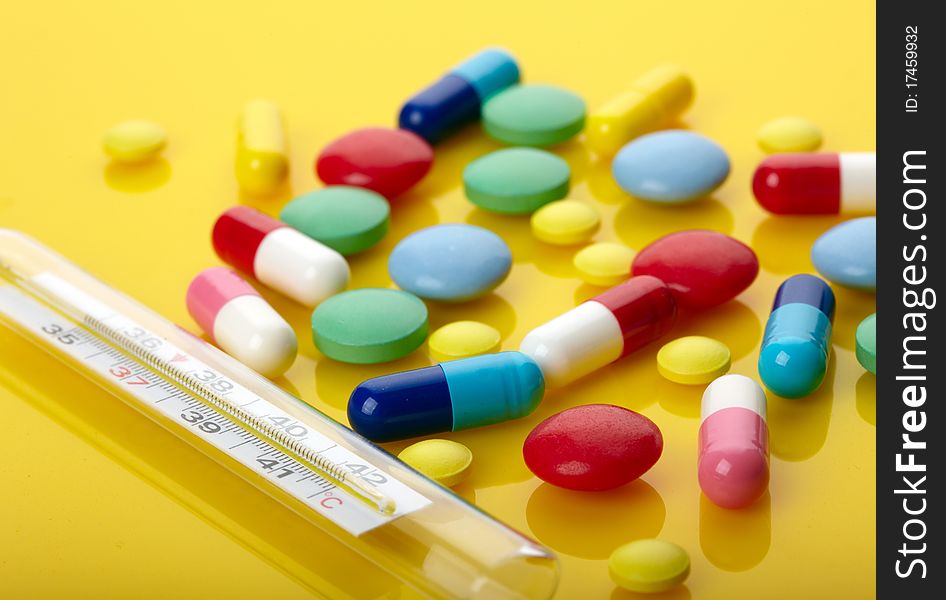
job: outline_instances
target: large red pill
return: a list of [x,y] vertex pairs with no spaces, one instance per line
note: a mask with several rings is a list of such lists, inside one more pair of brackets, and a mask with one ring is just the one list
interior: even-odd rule
[[660,430],[650,419],[638,413],[618,406],[603,404],[591,404],[568,409],[550,417],[535,427],[524,442],[523,453],[526,465],[538,477],[549,484],[568,489],[584,491],[600,491],[612,489],[631,482],[645,473],[657,462],[662,452],[663,442]]
[[376,128],[366,128],[354,131],[337,139],[324,148],[316,160],[315,169],[319,178],[328,185],[347,185],[370,189],[390,199],[400,195],[419,182],[430,170],[433,160],[433,149],[424,139],[409,131],[398,129]]
[[691,230],[670,234],[653,242],[638,253],[631,265],[632,275],[651,275],[663,281],[671,290],[679,306],[690,308],[703,308],[715,306],[730,300],[749,287],[758,274],[759,262],[753,250],[743,243],[722,233],[704,230]]

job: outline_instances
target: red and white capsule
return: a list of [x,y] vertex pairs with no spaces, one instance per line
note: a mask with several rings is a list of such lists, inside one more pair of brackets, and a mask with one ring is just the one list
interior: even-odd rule
[[796,153],[770,155],[758,166],[753,179],[753,191],[758,203],[772,214],[828,214],[867,213],[872,214],[876,212],[876,154],[872,153]]
[[349,266],[341,254],[279,221],[247,206],[238,206],[225,211],[215,223],[212,235],[213,245],[220,259],[243,272],[249,274],[265,285],[304,305],[313,307],[328,297],[346,289],[350,276]]
[[769,464],[768,431],[766,419],[766,397],[761,387],[751,378],[734,373],[715,379],[706,389],[702,398],[701,423],[699,438],[698,479],[703,493],[714,503],[725,508],[740,508],[750,505],[763,495],[767,489],[769,480]]
[[297,338],[293,329],[260,295],[253,287],[231,270],[224,267],[213,267],[200,272],[192,281],[187,291],[186,300],[188,311],[203,331],[207,333],[219,347],[241,362],[267,377],[275,377],[284,373],[292,365],[297,353]]
[[519,350],[536,361],[542,371],[547,387],[557,387],[565,385],[632,352],[658,338],[668,331],[676,317],[676,305],[669,287],[657,277],[643,275],[633,277],[529,332],[521,342]]

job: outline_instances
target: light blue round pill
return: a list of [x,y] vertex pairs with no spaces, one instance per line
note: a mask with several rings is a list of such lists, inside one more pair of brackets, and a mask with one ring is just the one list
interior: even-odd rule
[[729,174],[730,162],[726,153],[719,145],[705,137],[691,132],[679,130],[670,130],[650,134],[637,138],[623,147],[614,158],[612,164],[612,173],[619,186],[628,193],[643,200],[660,203],[685,203],[704,197],[720,186]]
[[512,255],[508,246],[499,236],[483,228],[462,224],[440,224],[420,230],[403,239],[394,249],[389,258],[388,267],[390,276],[400,288],[423,298],[448,302],[463,302],[482,296],[494,289],[508,276],[512,262]]
[[827,279],[839,285],[862,290],[876,290],[876,217],[865,217],[847,221],[830,229],[817,239],[811,250],[811,259],[818,272]]

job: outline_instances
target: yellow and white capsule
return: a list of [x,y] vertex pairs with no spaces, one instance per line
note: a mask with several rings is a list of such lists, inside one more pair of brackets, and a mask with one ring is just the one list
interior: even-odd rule
[[240,188],[245,192],[252,194],[268,194],[276,190],[288,176],[289,164],[285,131],[282,114],[278,106],[269,100],[257,99],[249,102],[244,106],[238,121],[238,143],[236,163],[236,175]]

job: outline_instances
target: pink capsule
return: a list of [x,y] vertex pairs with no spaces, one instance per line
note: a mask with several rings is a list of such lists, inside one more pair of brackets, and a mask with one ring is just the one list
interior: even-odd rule
[[742,375],[730,374],[715,379],[706,389],[702,398],[702,413],[699,442],[698,478],[703,493],[714,503],[725,508],[741,508],[750,505],[766,492],[769,478],[768,430],[766,420],[766,399],[763,389],[753,380]]
[[219,347],[238,360],[265,376],[274,377],[281,375],[292,365],[297,353],[297,339],[293,329],[260,295],[256,290],[233,271],[224,267],[213,267],[203,271],[194,278],[187,291],[186,302],[188,310],[192,317]]

